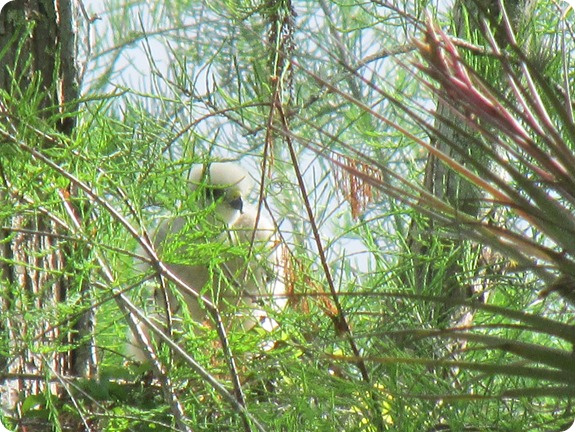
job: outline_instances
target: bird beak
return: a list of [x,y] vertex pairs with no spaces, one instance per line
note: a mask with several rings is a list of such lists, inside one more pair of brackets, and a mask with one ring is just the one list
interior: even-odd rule
[[239,197],[229,202],[230,206],[234,209],[238,210],[241,213],[243,213],[243,201],[241,197]]

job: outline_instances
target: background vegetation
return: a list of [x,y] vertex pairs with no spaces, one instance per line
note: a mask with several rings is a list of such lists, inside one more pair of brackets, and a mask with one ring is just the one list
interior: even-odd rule
[[[396,431],[482,430],[515,431],[565,430],[574,420],[573,306],[575,302],[575,217],[575,126],[573,120],[573,11],[555,1],[360,2],[348,1],[179,1],[171,2],[115,2],[77,4],[79,100],[48,98],[59,82],[48,84],[25,48],[27,38],[37,39],[38,19],[0,47],[7,73],[0,92],[0,220],[2,224],[2,357],[3,423],[11,430],[68,430],[141,431],[145,430]],[[237,161],[248,169],[259,186],[250,198],[274,219],[288,251],[284,263],[290,295],[287,309],[274,315],[280,326],[270,334],[264,331],[194,334],[186,327],[175,343],[157,344],[158,362],[138,365],[124,357],[131,312],[143,307],[146,289],[158,281],[154,274],[138,272],[136,250],[160,217],[194,211],[184,179],[192,164],[221,159]],[[51,81],[60,77],[58,61]]]

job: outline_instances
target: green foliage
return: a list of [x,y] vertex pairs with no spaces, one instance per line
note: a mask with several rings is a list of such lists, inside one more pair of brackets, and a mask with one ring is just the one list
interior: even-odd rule
[[[5,425],[31,419],[51,430],[152,431],[184,430],[182,423],[195,431],[253,430],[302,431],[560,430],[573,420],[575,370],[572,362],[575,263],[573,243],[573,125],[569,71],[574,37],[548,4],[538,9],[527,28],[514,29],[527,43],[515,44],[501,16],[479,33],[467,13],[451,21],[465,24],[456,42],[434,24],[450,20],[424,2],[412,2],[401,9],[386,2],[211,2],[117,3],[100,12],[102,20],[89,23],[101,35],[88,58],[83,96],[73,137],[64,136],[53,126],[61,114],[43,106],[46,94],[38,78],[22,89],[15,74],[13,85],[0,92],[0,220],[4,229],[1,245],[13,244],[22,232],[9,230],[14,219],[44,214],[52,224],[27,228],[36,233],[50,232],[55,241],[27,252],[31,258],[57,249],[65,251],[65,263],[41,269],[2,253],[0,265],[44,274],[42,293],[27,292],[20,280],[1,279],[3,320],[23,323],[16,341],[6,334],[0,338],[1,365],[5,374],[8,360],[28,348],[37,363],[37,389],[28,389]],[[126,357],[130,317],[123,295],[144,313],[153,309],[151,293],[160,283],[156,267],[142,271],[142,261],[155,262],[142,247],[160,220],[177,214],[188,219],[185,236],[165,247],[158,259],[172,263],[207,263],[213,271],[226,259],[260,253],[248,247],[221,245],[206,220],[211,210],[194,208],[197,197],[185,181],[193,164],[222,159],[239,161],[259,185],[249,199],[271,214],[285,245],[289,305],[282,311],[263,305],[280,326],[269,332],[257,327],[247,332],[230,325],[224,338],[214,325],[193,322],[184,310],[182,323],[167,334],[152,337],[162,374],[151,363],[139,364]],[[94,310],[98,374],[89,377],[65,376],[47,367],[49,356],[92,343],[88,334],[76,339],[78,319]],[[478,214],[466,213],[428,188],[429,153],[453,176],[465,180],[479,191]],[[53,303],[39,302],[65,276],[72,282],[65,298]],[[437,100],[447,103],[451,114],[434,115]],[[464,137],[464,151],[446,129]],[[176,284],[165,275],[162,284],[173,291]],[[454,152],[438,153],[437,141]],[[564,39],[562,52],[550,41]],[[237,313],[232,304],[223,317]]]

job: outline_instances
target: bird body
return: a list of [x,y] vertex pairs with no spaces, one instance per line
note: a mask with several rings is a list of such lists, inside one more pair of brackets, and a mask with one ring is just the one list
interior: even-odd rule
[[228,260],[223,267],[225,271],[225,279],[233,281],[242,291],[242,302],[251,312],[250,317],[244,318],[242,325],[245,330],[254,326],[258,322],[269,331],[275,326],[269,319],[266,312],[257,308],[264,304],[272,305],[276,311],[282,310],[287,301],[285,297],[285,284],[284,269],[282,263],[284,259],[284,250],[272,220],[253,207],[247,207],[227,232],[228,242],[238,246],[241,253],[232,259]]
[[[160,259],[173,274],[202,298],[179,286],[175,289],[164,284],[157,285],[152,296],[154,306],[152,314],[165,324],[169,322],[176,323],[188,315],[195,322],[201,325],[209,321],[210,316],[201,298],[209,299],[218,309],[226,326],[248,330],[259,323],[270,331],[276,323],[269,319],[262,306],[267,298],[276,299],[276,309],[282,309],[285,302],[281,296],[285,293],[279,243],[274,223],[255,208],[244,204],[252,186],[249,176],[241,167],[232,163],[213,163],[192,167],[188,181],[194,195],[196,206],[188,216],[178,216],[167,218],[159,223],[152,237],[153,244]],[[136,360],[145,362],[145,356],[133,336],[127,353]],[[138,266],[141,272],[149,271],[150,263],[142,260]],[[230,317],[227,311],[234,311]],[[185,304],[186,313],[182,308]]]

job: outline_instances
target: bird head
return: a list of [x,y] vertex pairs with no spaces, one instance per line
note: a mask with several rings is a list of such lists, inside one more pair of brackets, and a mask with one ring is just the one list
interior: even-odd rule
[[250,191],[252,183],[248,173],[241,167],[235,163],[227,162],[215,162],[207,164],[193,166],[189,176],[190,186],[192,190],[197,190],[200,200],[205,207],[214,206],[216,219],[228,226],[232,225],[240,216],[243,212],[245,200]]

